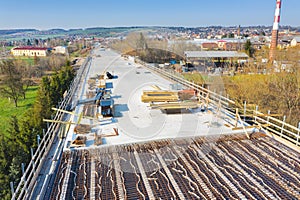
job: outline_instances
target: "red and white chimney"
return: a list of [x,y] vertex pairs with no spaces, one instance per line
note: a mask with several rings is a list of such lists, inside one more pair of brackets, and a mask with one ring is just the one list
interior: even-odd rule
[[278,43],[278,33],[280,18],[281,4],[281,0],[276,0],[276,4],[275,15],[273,27],[272,34],[271,42],[270,51],[269,57],[270,61],[273,61],[275,56],[276,50]]

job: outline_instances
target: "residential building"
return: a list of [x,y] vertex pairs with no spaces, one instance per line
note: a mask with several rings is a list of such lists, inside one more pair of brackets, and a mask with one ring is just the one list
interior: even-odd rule
[[68,51],[66,46],[55,46],[57,47],[53,47],[52,52],[55,54],[61,54],[65,55],[69,52]]
[[50,49],[49,48],[39,47],[16,47],[11,50],[11,54],[14,56],[26,56],[33,57],[35,56],[40,57],[44,57],[48,55],[50,51]]
[[205,42],[201,44],[201,49],[204,50],[218,50],[218,44],[214,42]]
[[300,44],[300,37],[294,37],[296,38],[292,39],[291,43],[291,47],[299,46]]

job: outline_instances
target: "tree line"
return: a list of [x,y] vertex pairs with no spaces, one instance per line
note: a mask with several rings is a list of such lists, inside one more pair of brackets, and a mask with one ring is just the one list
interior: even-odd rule
[[[232,77],[223,77],[226,92],[232,100],[233,99],[242,109],[245,100],[248,104],[257,105],[259,106],[259,110],[266,113],[270,110],[272,114],[281,114],[286,116],[286,121],[292,125],[297,126],[299,122],[300,108],[300,69],[296,69],[292,72],[287,72],[285,71],[277,73],[264,75],[240,75]],[[253,106],[251,109],[255,109]]]
[[[23,117],[19,120],[16,116],[12,116],[9,121],[9,128],[6,130],[0,130],[0,188],[1,186],[0,195],[0,199],[11,199],[10,182],[14,182],[15,187],[20,180],[21,174],[21,163],[29,163],[30,159],[30,148],[37,149],[37,134],[42,136],[43,130],[47,128],[45,123],[43,121],[44,118],[50,118],[52,114],[51,108],[56,105],[62,98],[64,93],[67,89],[75,76],[75,73],[71,66],[64,66],[52,76],[45,76],[43,77],[39,86],[38,94],[35,102],[32,108],[27,111]],[[20,94],[22,79],[19,79],[20,74],[14,66],[12,61],[6,61],[1,64],[1,67],[7,67],[10,74],[7,81],[2,82],[2,88],[6,88],[6,90],[13,94],[12,90],[14,90],[16,94]]]

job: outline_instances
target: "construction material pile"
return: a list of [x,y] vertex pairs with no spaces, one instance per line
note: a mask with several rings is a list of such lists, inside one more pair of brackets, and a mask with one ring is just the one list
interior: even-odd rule
[[79,124],[75,126],[74,131],[76,134],[87,134],[91,132],[91,125],[83,124]]

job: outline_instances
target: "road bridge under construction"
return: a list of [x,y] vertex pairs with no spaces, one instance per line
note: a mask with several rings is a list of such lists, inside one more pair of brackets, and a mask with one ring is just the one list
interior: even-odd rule
[[[260,113],[258,109],[254,110],[245,109],[241,110],[236,109],[235,102],[224,96],[224,89],[219,87],[212,91],[185,80],[177,74],[140,62],[132,62],[110,50],[100,50],[96,48],[80,69],[64,100],[57,109],[57,113],[35,154],[14,194],[13,199],[300,199],[300,172],[299,129],[267,114]],[[181,84],[180,90],[175,89],[174,84]]]

